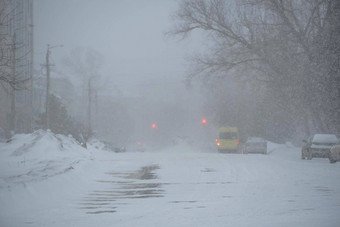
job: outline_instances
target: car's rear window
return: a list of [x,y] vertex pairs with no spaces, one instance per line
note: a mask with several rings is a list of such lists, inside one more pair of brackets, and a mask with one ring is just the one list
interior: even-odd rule
[[260,143],[266,142],[263,138],[257,137],[252,137],[248,138],[246,142],[248,143],[251,142],[251,143],[258,142],[262,142]]
[[222,139],[237,139],[237,133],[235,132],[220,132],[219,134],[219,138]]

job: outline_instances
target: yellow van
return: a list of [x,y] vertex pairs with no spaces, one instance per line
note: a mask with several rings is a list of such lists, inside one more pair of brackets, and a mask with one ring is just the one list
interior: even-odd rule
[[216,139],[218,150],[220,152],[238,152],[239,150],[239,135],[238,128],[236,127],[221,127],[219,131],[218,138],[219,139]]

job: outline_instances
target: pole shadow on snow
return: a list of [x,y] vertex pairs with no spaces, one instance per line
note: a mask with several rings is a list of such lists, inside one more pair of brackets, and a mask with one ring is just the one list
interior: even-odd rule
[[160,168],[158,165],[151,165],[149,166],[145,166],[134,172],[108,172],[106,173],[114,178],[114,180],[97,180],[98,183],[112,185],[112,188],[107,190],[95,190],[84,197],[82,202],[79,203],[81,209],[85,209],[87,214],[91,214],[114,213],[117,211],[117,206],[122,205],[128,204],[130,199],[142,199],[162,197],[164,196],[164,191],[162,188],[161,190],[162,184],[151,181],[158,178],[154,171]]

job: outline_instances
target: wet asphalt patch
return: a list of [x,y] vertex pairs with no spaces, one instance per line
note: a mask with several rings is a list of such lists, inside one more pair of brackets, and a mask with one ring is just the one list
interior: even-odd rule
[[161,183],[152,182],[152,180],[159,178],[154,171],[160,168],[158,165],[151,165],[142,167],[138,170],[133,172],[107,172],[106,174],[119,179],[117,180],[97,180],[96,182],[101,184],[105,184],[112,185],[111,189],[101,190],[95,190],[85,196],[79,204],[80,205],[79,209],[87,210],[86,211],[87,214],[94,214],[113,213],[117,212],[117,205],[127,205],[131,199],[144,199],[151,198],[164,197],[164,191]]
[[[132,203],[132,200],[141,199],[146,199],[164,197],[165,195],[165,191],[163,187],[167,185],[178,185],[182,184],[177,182],[166,183],[166,182],[159,183],[158,177],[156,170],[160,168],[158,165],[147,165],[149,166],[144,166],[135,171],[130,171],[122,172],[112,171],[104,173],[110,178],[104,180],[102,179],[95,180],[98,184],[98,188],[106,188],[99,190],[94,190],[86,195],[82,199],[78,204],[78,208],[84,210],[88,214],[92,214],[115,213],[120,207],[128,205]],[[205,208],[205,206],[200,204],[199,201],[191,200],[175,200],[168,203],[177,204],[184,209]],[[205,182],[188,182],[185,184],[196,185],[221,185],[219,186],[236,183],[231,181],[209,181]],[[217,171],[211,168],[205,168],[200,170],[200,172],[209,174]],[[221,198],[232,198],[232,196],[224,196]]]

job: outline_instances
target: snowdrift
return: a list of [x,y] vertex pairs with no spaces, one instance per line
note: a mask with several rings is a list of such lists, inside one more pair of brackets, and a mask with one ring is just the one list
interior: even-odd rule
[[19,134],[14,136],[9,143],[0,143],[0,187],[7,187],[14,183],[24,183],[30,181],[37,181],[46,179],[50,177],[70,171],[80,162],[90,158],[90,152],[82,147],[80,145],[74,138],[56,134],[49,131],[39,130],[31,134]]

